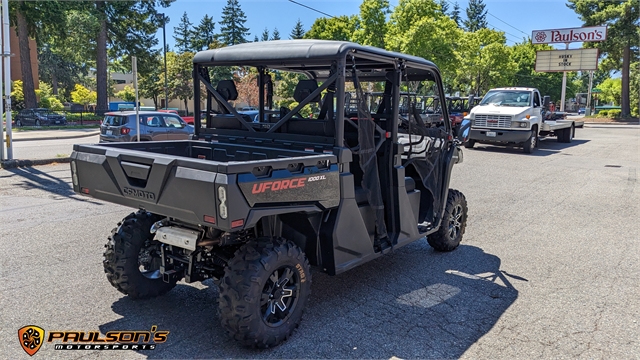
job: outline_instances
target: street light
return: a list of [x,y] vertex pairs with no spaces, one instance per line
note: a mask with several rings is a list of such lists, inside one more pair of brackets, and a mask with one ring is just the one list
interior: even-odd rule
[[166,31],[165,27],[167,18],[164,13],[158,13],[155,15],[157,20],[162,22],[163,34],[163,43],[164,65],[164,72],[165,76],[164,77],[165,83],[164,87],[165,93],[165,109],[168,109],[168,83],[167,85],[168,79],[167,68],[166,45]]

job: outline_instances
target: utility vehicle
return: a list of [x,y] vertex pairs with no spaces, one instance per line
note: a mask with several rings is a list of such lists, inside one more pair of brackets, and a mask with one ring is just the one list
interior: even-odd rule
[[[407,117],[399,117],[399,102],[401,86],[444,100],[440,71],[431,61],[347,42],[311,40],[295,40],[251,43],[198,52],[193,59],[194,98],[206,102],[206,116],[196,118],[195,134],[191,140],[74,145],[71,167],[75,192],[140,210],[129,215],[113,230],[104,254],[104,269],[110,283],[119,291],[133,298],[148,298],[165,294],[181,280],[188,283],[212,279],[219,285],[220,318],[225,331],[243,344],[262,348],[276,345],[289,337],[299,323],[311,289],[311,265],[331,275],[337,275],[423,237],[437,251],[451,251],[459,245],[466,227],[467,203],[462,193],[448,188],[453,164],[463,158],[458,148],[461,142],[450,122],[446,106],[434,107],[442,111],[422,118],[412,101]],[[258,122],[238,112],[232,103],[240,96],[232,77],[213,80],[220,67],[248,76],[255,69],[258,98]],[[276,105],[273,92],[275,78],[291,75],[298,80],[291,99],[282,98]],[[384,88],[383,100],[372,114],[366,104],[363,90],[374,85]],[[357,109],[350,109],[345,103],[345,86],[356,90]],[[298,114],[309,103],[317,103],[317,110],[311,117]],[[201,103],[196,100],[194,114],[201,114]]]

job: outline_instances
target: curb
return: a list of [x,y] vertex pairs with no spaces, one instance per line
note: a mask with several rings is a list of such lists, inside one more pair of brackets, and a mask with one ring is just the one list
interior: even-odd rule
[[88,137],[98,135],[101,133],[98,131],[93,133],[87,134],[77,135],[67,136],[47,137],[25,138],[12,139],[12,142],[30,141],[43,140],[49,140],[66,139],[70,139]]
[[584,122],[585,125],[626,125],[624,126],[631,125],[640,125],[640,123],[638,122],[594,122]]
[[71,160],[70,156],[65,158],[52,158],[48,159],[28,160],[8,160],[0,162],[3,169],[8,169],[22,167],[28,167],[40,165],[45,165],[57,163],[69,163]]

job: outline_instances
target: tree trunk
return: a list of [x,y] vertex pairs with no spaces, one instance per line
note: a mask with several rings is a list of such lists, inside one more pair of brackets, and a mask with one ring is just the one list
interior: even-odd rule
[[[19,45],[21,72],[23,84],[24,102],[25,108],[33,108],[37,107],[37,102],[32,71],[31,62],[29,42],[28,25],[24,14],[20,11],[16,12],[17,30]],[[23,1],[21,1],[18,7],[19,8],[23,6]]]
[[106,5],[104,1],[96,1],[96,7],[100,21],[100,29],[97,37],[96,64],[97,103],[96,109],[104,111],[108,109],[107,99],[108,95],[107,88],[108,83],[107,74],[107,38]]
[[158,110],[158,96],[153,96],[152,101],[153,99],[155,109]]
[[630,54],[631,52],[630,45],[628,42],[623,51],[622,78],[621,103],[621,117],[630,117],[630,65],[631,58]]
[[58,84],[57,77],[55,73],[55,71],[53,71],[51,75],[52,77],[52,91],[53,95],[58,95]]
[[184,99],[185,109],[187,115],[185,116],[188,116],[188,100],[186,99]]

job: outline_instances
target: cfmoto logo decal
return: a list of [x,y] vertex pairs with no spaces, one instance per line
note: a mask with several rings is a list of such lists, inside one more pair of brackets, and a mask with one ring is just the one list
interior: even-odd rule
[[33,325],[22,327],[22,328],[18,330],[18,337],[21,345],[23,349],[28,355],[33,356],[40,348],[42,344],[44,337],[45,333],[44,329]]
[[125,187],[122,189],[124,194],[131,196],[137,197],[148,200],[155,200],[156,197],[154,193],[146,191]]

